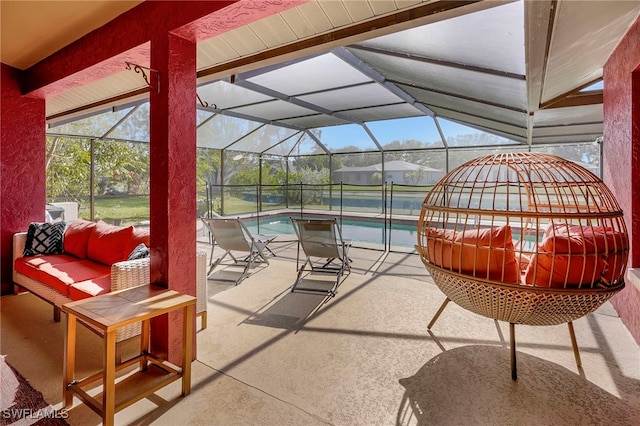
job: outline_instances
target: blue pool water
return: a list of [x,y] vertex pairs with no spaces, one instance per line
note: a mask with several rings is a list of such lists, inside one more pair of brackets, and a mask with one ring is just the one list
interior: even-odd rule
[[[384,224],[383,222],[360,220],[343,219],[341,231],[343,238],[350,239],[355,243],[363,243],[385,245],[385,234],[387,243],[390,242],[391,246],[406,247],[413,248],[417,242],[417,233],[415,225],[401,224],[392,224],[391,230],[387,229],[385,233]],[[294,235],[295,233],[290,221],[288,218],[260,218],[259,230],[255,221],[246,221],[245,223],[251,233],[272,234],[287,234]],[[339,218],[337,223],[341,224]]]

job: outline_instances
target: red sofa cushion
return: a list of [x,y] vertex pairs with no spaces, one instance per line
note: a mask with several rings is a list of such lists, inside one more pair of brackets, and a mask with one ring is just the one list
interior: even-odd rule
[[131,251],[130,247],[133,228],[132,226],[126,227],[113,226],[103,222],[98,222],[93,229],[88,241],[87,256],[90,259],[105,265],[111,265],[114,263],[126,260]]
[[518,283],[520,279],[520,270],[516,260],[511,228],[507,226],[502,226],[475,230],[469,230],[462,232],[457,232],[453,230],[429,229],[426,234],[429,259],[435,264],[452,271],[485,279],[511,283]]
[[93,222],[82,219],[78,219],[69,224],[64,234],[63,247],[63,252],[71,254],[81,259],[85,259],[87,256],[87,247],[89,238],[96,224]]
[[56,265],[64,263],[79,261],[73,256],[62,254],[56,255],[43,255],[31,257],[22,257],[15,259],[14,266],[15,271],[23,275],[36,281],[42,282],[42,272],[41,267],[48,265]]
[[130,248],[129,253],[131,253],[139,244],[143,243],[146,247],[150,247],[150,234],[148,229],[142,228],[136,228],[134,227],[132,232]]
[[66,295],[69,295],[69,286],[74,283],[96,278],[104,277],[110,275],[110,267],[108,266],[99,264],[90,260],[77,260],[79,261],[63,263],[55,265],[47,264],[41,266],[40,282]]
[[61,254],[63,255],[50,255],[31,257],[16,258],[14,265],[16,272],[20,273],[36,281],[38,281],[65,295],[69,295],[69,285],[78,282],[94,278],[98,278],[106,276],[110,276],[110,267],[93,262],[89,260],[81,260],[69,255]]
[[69,297],[73,300],[79,300],[107,293],[109,293],[111,289],[111,276],[105,276],[107,277],[96,278],[75,283],[69,286]]
[[65,254],[57,254],[55,255],[42,255],[30,257],[21,257],[16,259],[14,269],[24,275],[29,276],[29,270],[37,270],[41,266],[45,264],[50,264],[54,265],[62,263],[73,262],[80,260],[73,256]]

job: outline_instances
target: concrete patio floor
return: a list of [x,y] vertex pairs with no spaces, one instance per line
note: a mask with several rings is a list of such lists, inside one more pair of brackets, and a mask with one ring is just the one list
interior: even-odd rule
[[[508,324],[498,323],[450,304],[430,332],[426,327],[444,299],[415,254],[352,248],[353,267],[333,298],[289,291],[296,274],[296,243],[276,240],[271,246],[277,255],[268,265],[258,265],[240,285],[220,282],[218,278],[232,273],[228,266],[219,266],[208,279],[208,327],[197,332],[197,360],[193,363],[192,393],[180,398],[180,382],[175,382],[116,414],[116,424],[152,425],[486,425],[516,425],[637,424],[640,414],[640,350],[608,302],[595,312],[574,322],[583,368],[576,367],[567,325],[544,327],[516,326],[518,381],[511,380]],[[1,297],[1,353],[56,409],[61,407],[64,324],[52,322],[51,307],[30,294]],[[102,340],[79,326],[78,376],[100,370]],[[69,412],[70,425],[98,425],[101,419],[78,401]],[[210,251],[205,238],[199,238],[201,247]]]

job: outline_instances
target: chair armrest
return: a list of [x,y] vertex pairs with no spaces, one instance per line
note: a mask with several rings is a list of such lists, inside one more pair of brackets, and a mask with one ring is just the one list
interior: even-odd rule
[[18,258],[22,256],[26,242],[27,232],[20,232],[13,235],[13,261]]
[[150,259],[148,258],[117,262],[111,266],[111,291],[115,291],[133,287],[150,283]]

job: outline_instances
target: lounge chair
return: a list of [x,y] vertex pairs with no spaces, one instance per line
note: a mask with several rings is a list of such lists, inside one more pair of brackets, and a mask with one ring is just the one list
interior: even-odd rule
[[[326,293],[330,296],[334,296],[345,272],[349,272],[351,260],[348,256],[348,251],[351,245],[351,241],[345,241],[342,237],[341,231],[335,219],[298,219],[290,218],[299,241],[298,250],[302,249],[306,259],[301,267],[297,264],[298,272],[296,281],[292,287],[292,291],[298,290],[305,291]],[[316,273],[327,273],[336,275],[336,280],[331,289],[303,286],[303,276],[305,272]]]
[[[236,285],[247,277],[249,271],[255,262],[263,262],[269,264],[265,251],[274,254],[267,246],[276,237],[263,235],[253,236],[239,218],[201,218],[204,224],[211,233],[213,237],[213,242],[226,252],[214,261],[212,255],[207,276],[221,263],[224,258],[228,255],[232,258],[235,264],[244,263],[244,268],[240,277],[233,280],[222,280],[225,281],[234,281]],[[240,260],[233,255],[232,251],[247,253],[246,257]]]

